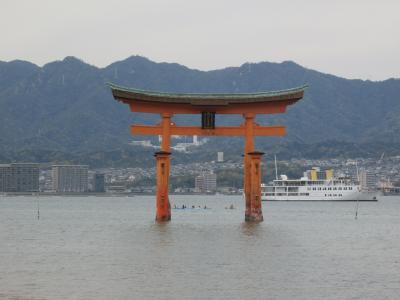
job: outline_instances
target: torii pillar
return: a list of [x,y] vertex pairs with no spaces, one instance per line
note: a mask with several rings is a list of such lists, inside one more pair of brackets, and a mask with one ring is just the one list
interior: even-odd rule
[[157,181],[156,190],[156,221],[167,221],[171,220],[171,211],[170,204],[168,196],[169,174],[170,164],[170,152],[163,151],[155,152],[156,164],[156,183]]
[[161,116],[162,132],[161,151],[155,153],[156,161],[156,183],[157,181],[156,190],[156,221],[167,221],[171,220],[171,209],[168,194],[169,181],[170,161],[170,142],[171,136],[170,132],[171,120],[172,114],[168,113],[162,113]]
[[[114,98],[129,105],[132,112],[161,114],[161,122],[157,125],[131,125],[131,133],[135,135],[162,135],[161,151],[155,153],[157,167],[156,176],[157,181],[156,202],[156,220],[160,222],[171,220],[171,210],[168,195],[168,191],[170,164],[170,143],[171,135],[226,136],[241,136],[245,137],[244,158],[244,189],[246,209],[245,214],[245,220],[251,222],[259,222],[263,220],[261,201],[261,158],[263,153],[254,150],[254,136],[283,136],[285,132],[285,126],[261,126],[255,123],[256,114],[265,114],[284,113],[287,106],[296,102],[302,98],[306,86],[281,91],[241,94],[176,94],[147,91],[122,87],[110,84]],[[174,114],[196,114],[201,115],[202,126],[177,126],[170,121]],[[244,124],[237,126],[215,126],[215,114],[242,114],[244,118]]]
[[249,189],[250,189],[248,202],[250,202],[248,211],[246,210],[245,220],[253,222],[262,222],[263,218],[261,200],[261,180],[262,176],[261,167],[261,158],[264,153],[262,152],[255,151],[246,154],[249,156],[249,173],[251,183]]

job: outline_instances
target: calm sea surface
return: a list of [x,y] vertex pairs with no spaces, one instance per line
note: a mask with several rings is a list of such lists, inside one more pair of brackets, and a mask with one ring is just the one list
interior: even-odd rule
[[[355,202],[263,202],[264,222],[260,224],[247,224],[243,222],[244,210],[242,198],[234,196],[171,196],[171,205],[206,205],[212,209],[172,210],[172,222],[160,225],[154,223],[154,197],[137,196],[130,197],[0,197],[0,299],[237,299],[400,299],[400,198],[386,197],[375,203],[360,202],[358,220],[354,218]],[[40,220],[37,219],[37,201],[40,205]],[[232,203],[237,209],[224,209]]]

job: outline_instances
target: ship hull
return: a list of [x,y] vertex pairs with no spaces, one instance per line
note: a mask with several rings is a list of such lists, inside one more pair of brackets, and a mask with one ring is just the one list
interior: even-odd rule
[[319,195],[297,196],[289,196],[285,195],[281,196],[262,196],[262,201],[378,201],[379,193],[375,192],[353,192],[355,193],[348,194],[344,196],[331,196]]

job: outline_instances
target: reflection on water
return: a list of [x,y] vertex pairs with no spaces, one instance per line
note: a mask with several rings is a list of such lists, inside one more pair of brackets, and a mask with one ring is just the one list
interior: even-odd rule
[[[358,220],[354,220],[354,203],[264,202],[264,223],[245,223],[242,197],[213,196],[171,196],[171,205],[208,206],[210,210],[172,210],[172,222],[158,223],[154,222],[154,197],[112,198],[100,197],[75,198],[51,197],[40,199],[40,220],[37,220],[37,206],[35,197],[0,198],[0,299],[350,299],[396,299],[400,293],[400,230],[400,199],[388,198],[377,203],[361,203]],[[238,209],[224,209],[232,204]]]
[[256,236],[256,237],[260,235],[262,230],[265,229],[261,224],[263,223],[256,223],[242,222],[240,227],[243,234],[247,236]]
[[168,222],[162,222],[160,223],[156,222],[150,226],[150,232],[152,233],[154,241],[154,247],[162,247],[170,245],[173,239],[172,232],[171,224]]

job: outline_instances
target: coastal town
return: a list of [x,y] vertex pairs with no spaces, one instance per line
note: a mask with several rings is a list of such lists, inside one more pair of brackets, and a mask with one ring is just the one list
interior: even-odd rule
[[[155,165],[144,168],[138,167],[93,169],[86,165],[58,165],[31,163],[11,163],[0,165],[0,193],[26,193],[63,194],[67,193],[90,194],[100,194],[104,193],[116,195],[131,194],[151,194],[155,192]],[[278,160],[277,165],[278,169],[275,174],[275,166],[273,161],[265,161],[263,169],[263,181],[268,182],[274,180],[276,175],[287,174],[292,180],[301,177],[303,172],[314,167],[333,170],[335,177],[349,177],[359,181],[364,188],[384,190],[388,193],[399,193],[400,181],[400,156],[387,157],[383,154],[379,159],[366,158],[348,159],[337,158],[312,160],[304,159]],[[243,161],[225,161],[223,152],[218,152],[214,161],[171,165],[171,180],[170,185],[171,193],[180,194],[196,193],[201,194],[211,194],[215,193],[230,194],[242,194],[241,186]]]

